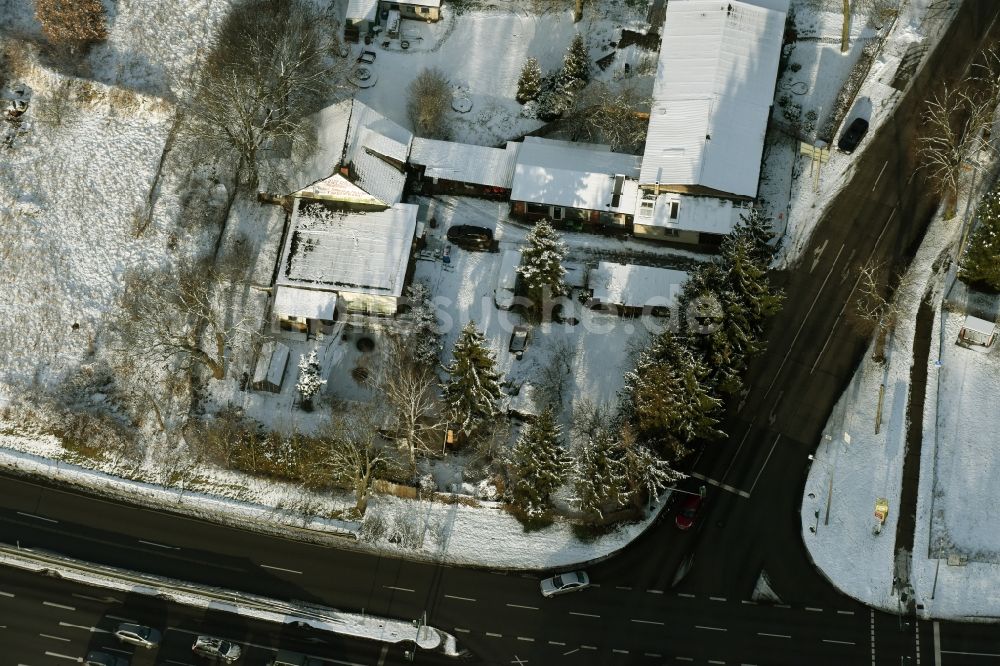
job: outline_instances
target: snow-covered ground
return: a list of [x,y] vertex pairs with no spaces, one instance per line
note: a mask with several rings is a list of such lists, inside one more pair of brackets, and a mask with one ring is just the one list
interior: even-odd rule
[[[1000,384],[1000,361],[996,346],[985,352],[955,344],[969,306],[981,316],[997,317],[997,298],[970,297],[945,260],[959,239],[962,218],[972,213],[964,209],[955,220],[934,219],[896,297],[903,312],[887,347],[887,363],[881,366],[867,355],[830,417],[807,480],[801,512],[802,536],[816,565],[840,590],[866,603],[894,612],[900,604],[892,585],[896,569],[895,534],[898,516],[907,423],[907,407],[916,311],[925,294],[935,308],[928,364],[914,541],[909,580],[918,612],[927,617],[961,619],[995,619],[1000,613],[1000,524],[991,503],[1000,491],[996,470],[1000,462],[994,435],[998,427],[995,391]],[[876,498],[888,499],[889,513],[881,534],[873,534]],[[886,386],[880,432],[874,433],[880,384]],[[974,206],[985,187],[973,181],[965,206]]]

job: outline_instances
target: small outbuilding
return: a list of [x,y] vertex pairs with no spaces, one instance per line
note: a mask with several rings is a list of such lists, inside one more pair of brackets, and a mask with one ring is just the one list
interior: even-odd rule
[[648,314],[666,315],[675,305],[687,276],[686,272],[649,266],[627,265],[608,262],[600,262],[597,268],[590,272],[588,280],[592,295],[590,306],[594,308],[614,310],[617,314],[632,316]]
[[382,15],[387,17],[391,11],[397,11],[402,18],[423,20],[430,22],[435,22],[441,19],[441,0],[382,0],[379,4]]
[[996,323],[970,315],[968,315],[959,333],[958,340],[959,344],[980,346],[986,348],[992,345],[996,337]]
[[289,347],[277,341],[267,341],[262,344],[255,368],[251,386],[254,390],[280,393],[290,354]]

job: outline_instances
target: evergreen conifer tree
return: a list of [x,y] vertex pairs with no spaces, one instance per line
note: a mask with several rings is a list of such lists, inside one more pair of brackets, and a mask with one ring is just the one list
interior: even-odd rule
[[642,353],[635,370],[625,376],[628,411],[640,442],[655,446],[668,463],[678,459],[688,452],[688,446],[696,440],[715,439],[724,435],[716,428],[721,401],[713,395],[708,380],[709,371],[702,359],[695,356],[689,348],[668,331],[657,337],[650,349]]
[[623,452],[622,465],[626,483],[628,497],[636,507],[640,507],[642,503],[654,497],[677,481],[687,476],[671,468],[668,462],[660,458],[648,448],[638,443],[627,423],[621,431],[620,445]]
[[444,401],[453,421],[457,423],[465,433],[472,434],[485,422],[498,416],[503,395],[500,374],[497,370],[495,358],[486,343],[483,334],[478,331],[474,322],[470,321],[463,329],[453,348],[453,362],[444,369],[450,377],[443,387]]
[[568,252],[567,247],[556,231],[547,220],[540,220],[528,235],[526,248],[522,250],[522,258],[517,270],[522,279],[526,293],[535,308],[541,310],[547,300],[567,293],[564,277],[566,272],[563,263]]
[[512,480],[510,495],[512,504],[530,518],[536,518],[544,514],[551,504],[551,496],[563,483],[570,465],[570,460],[564,451],[560,426],[556,422],[553,411],[549,407],[526,429],[513,448],[510,457],[510,469]]
[[606,430],[601,428],[580,445],[572,472],[572,478],[575,500],[580,510],[592,517],[603,518],[605,507],[618,508],[628,495],[627,472],[621,443]]
[[589,81],[590,69],[589,53],[586,44],[582,35],[578,33],[574,37],[564,57],[563,66],[560,74],[560,78],[563,84],[571,87],[576,86],[581,86]]
[[413,359],[419,364],[431,367],[437,367],[440,361],[442,347],[438,321],[426,285],[416,282],[409,286],[407,293],[407,302],[410,308],[406,318],[413,324],[410,334],[410,347]]
[[1000,291],[1000,190],[987,193],[981,201],[977,210],[978,225],[970,236],[965,253],[961,261],[960,276],[962,280],[973,286],[990,291]]
[[320,379],[320,367],[316,350],[314,349],[307,355],[301,356],[299,362],[299,375],[296,388],[301,397],[301,405],[304,410],[311,411],[313,406],[312,401],[314,397],[326,383],[325,379]]
[[516,96],[517,101],[521,104],[537,99],[541,93],[542,79],[542,73],[538,60],[533,57],[529,57],[525,61],[520,74]]

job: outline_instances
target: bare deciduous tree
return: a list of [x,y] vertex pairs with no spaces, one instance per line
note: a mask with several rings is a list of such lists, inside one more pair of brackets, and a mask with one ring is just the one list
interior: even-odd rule
[[101,0],[35,0],[35,16],[41,25],[44,35],[54,46],[67,48],[71,53],[81,46],[93,42],[105,40],[107,36],[106,11]]
[[447,114],[451,108],[453,93],[446,75],[438,68],[426,68],[409,84],[408,91],[407,111],[416,135],[433,139],[449,139],[450,130],[447,121]]
[[387,337],[379,368],[373,379],[374,388],[383,398],[395,421],[398,434],[405,443],[411,467],[415,465],[417,451],[437,448],[443,440],[443,429],[448,423],[437,391],[439,380],[433,368],[416,360],[406,339],[399,337]]
[[282,151],[293,143],[307,141],[312,134],[310,115],[326,104],[344,81],[347,66],[332,57],[336,49],[334,32],[324,29],[322,19],[310,5],[300,0],[251,0],[231,10],[186,104],[185,136],[211,159],[234,163],[240,181],[254,186],[258,181],[263,157],[270,152]]
[[630,151],[638,149],[645,140],[648,124],[648,113],[640,110],[649,108],[650,98],[642,94],[634,87],[630,85],[614,88],[602,82],[595,81],[577,94],[573,107],[567,115],[565,122],[574,139],[604,142],[616,151]]
[[954,215],[963,168],[982,170],[978,161],[969,159],[981,150],[990,148],[982,132],[988,127],[992,119],[994,107],[990,105],[989,95],[975,95],[963,89],[955,89],[945,86],[929,100],[923,117],[924,130],[917,140],[918,156],[929,174],[936,190],[945,199],[946,215]]
[[370,489],[378,473],[393,466],[395,461],[390,451],[378,446],[376,425],[369,419],[356,414],[348,414],[347,416],[335,418],[321,435],[329,444],[329,450],[325,464],[334,482],[352,488],[356,502],[355,509],[358,514],[364,514]]
[[210,370],[217,380],[225,377],[225,351],[227,346],[239,337],[253,335],[245,320],[228,321],[214,299],[213,285],[218,283],[217,277],[209,267],[183,267],[177,273],[167,272],[152,276],[131,275],[126,278],[126,288],[121,300],[121,313],[115,328],[115,351],[137,362],[140,368],[147,364],[164,364],[178,361],[182,368],[197,364]]
[[852,313],[852,319],[860,334],[867,335],[873,332],[877,334],[876,346],[873,355],[874,360],[884,360],[885,337],[892,331],[902,313],[899,304],[893,297],[897,279],[889,274],[883,265],[870,260],[859,268],[859,277],[857,285],[857,294]]

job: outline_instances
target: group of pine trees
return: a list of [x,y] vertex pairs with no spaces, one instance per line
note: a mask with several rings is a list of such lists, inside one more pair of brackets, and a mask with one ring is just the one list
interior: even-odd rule
[[553,120],[561,116],[571,108],[575,93],[590,80],[590,60],[587,45],[582,35],[576,34],[573,39],[564,56],[562,68],[548,76],[543,76],[538,60],[532,57],[526,59],[519,78],[516,98],[519,103],[537,102],[537,116],[543,120]]
[[783,294],[769,282],[768,269],[776,251],[770,221],[754,210],[724,240],[715,261],[704,264],[692,271],[679,299],[677,328],[660,333],[640,356],[635,369],[626,375],[622,404],[622,414],[635,431],[639,442],[651,448],[665,461],[672,463],[684,457],[696,443],[719,439],[724,436],[718,426],[724,399],[740,393],[743,388],[743,377],[752,358],[763,350],[766,320],[780,309]]

